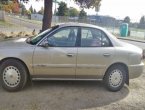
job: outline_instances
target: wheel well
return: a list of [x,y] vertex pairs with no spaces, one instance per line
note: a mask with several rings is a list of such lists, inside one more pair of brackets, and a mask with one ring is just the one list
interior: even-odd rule
[[[117,65],[123,66],[123,67],[127,72],[126,77],[126,81],[125,82],[128,86],[129,84],[129,73],[127,65],[123,63],[117,62],[119,63],[115,63],[109,66],[105,73],[106,74],[109,69],[110,68]],[[104,76],[105,78],[105,75]]]
[[28,68],[25,63],[21,60],[17,58],[11,57],[7,58],[5,58],[0,61],[0,65],[5,61],[11,59],[13,59],[21,62],[24,66],[25,67],[28,74],[28,79],[30,79],[30,73]]

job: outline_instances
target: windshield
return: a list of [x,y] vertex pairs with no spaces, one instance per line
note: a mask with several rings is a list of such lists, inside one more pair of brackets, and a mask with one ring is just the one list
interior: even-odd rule
[[55,27],[52,27],[42,32],[35,36],[31,37],[26,40],[26,42],[30,44],[35,45],[44,37],[49,34],[52,30],[56,29],[58,26],[53,26]]

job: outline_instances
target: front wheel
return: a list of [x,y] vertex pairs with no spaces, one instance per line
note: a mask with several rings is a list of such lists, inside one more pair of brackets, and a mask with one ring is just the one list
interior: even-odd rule
[[25,67],[20,61],[13,59],[9,59],[5,61],[1,64],[0,69],[1,80],[2,86],[5,90],[13,92],[11,91],[17,91],[22,89],[25,85],[27,81],[27,72]]
[[113,91],[113,92],[118,91],[124,86],[126,78],[127,71],[126,70],[123,66],[119,65],[115,65],[117,66],[111,66],[113,67],[109,68],[105,75],[104,80],[105,85],[108,90]]

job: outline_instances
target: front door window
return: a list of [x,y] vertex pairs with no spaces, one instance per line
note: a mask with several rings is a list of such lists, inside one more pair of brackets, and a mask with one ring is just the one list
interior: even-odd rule
[[49,44],[55,47],[75,47],[77,34],[77,29],[78,31],[77,27],[69,27],[67,28],[63,28],[57,31],[52,35],[48,37],[48,44]]

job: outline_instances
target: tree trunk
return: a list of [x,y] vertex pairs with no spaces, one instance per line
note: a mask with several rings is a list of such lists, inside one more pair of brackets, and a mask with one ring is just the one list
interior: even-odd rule
[[43,19],[42,30],[40,31],[43,31],[51,27],[52,15],[52,10],[53,0],[44,0],[44,12]]

